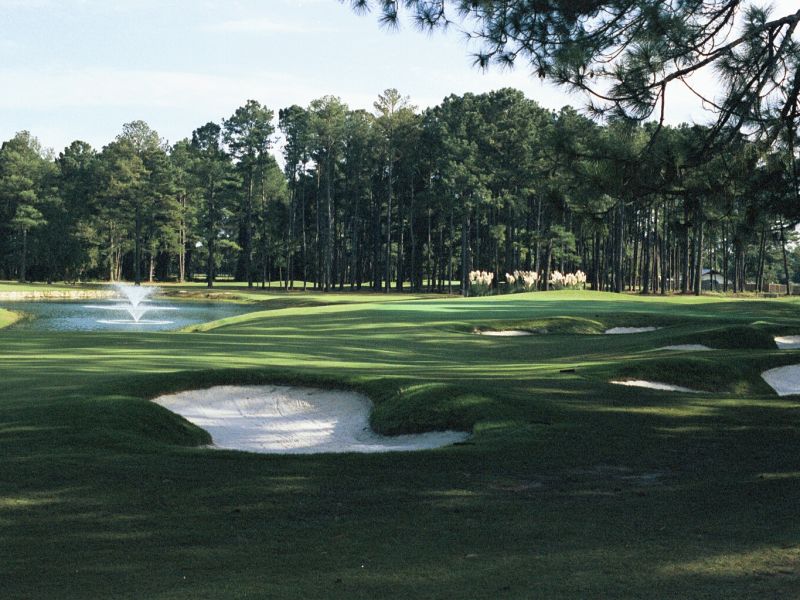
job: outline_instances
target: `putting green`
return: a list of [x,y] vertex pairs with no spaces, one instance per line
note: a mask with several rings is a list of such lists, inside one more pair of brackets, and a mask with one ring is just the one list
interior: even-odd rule
[[[379,296],[361,296],[362,302],[261,311],[204,326],[202,333],[31,333],[10,327],[0,331],[0,575],[4,598],[361,598],[790,597],[800,586],[800,523],[795,516],[800,495],[798,397],[779,398],[759,376],[763,370],[800,362],[796,351],[776,349],[773,336],[800,334],[800,308],[795,300],[740,301],[723,298],[646,298],[586,292],[553,292],[470,299],[381,300]],[[266,383],[354,389],[373,399],[372,427],[384,435],[450,429],[474,432],[467,443],[419,453],[291,456],[261,455],[204,449],[208,434],[148,400],[164,393],[222,385]],[[635,335],[555,333],[516,337],[476,336],[474,330],[558,318],[641,325],[651,320],[663,328]],[[610,379],[649,379],[708,392],[689,394],[614,386]],[[656,347],[704,343],[715,350],[695,353],[652,352]]]

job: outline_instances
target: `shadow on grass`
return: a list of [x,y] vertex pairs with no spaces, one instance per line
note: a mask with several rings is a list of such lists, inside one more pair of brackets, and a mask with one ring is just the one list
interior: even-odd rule
[[[276,316],[206,334],[0,335],[0,573],[4,598],[57,597],[171,598],[278,597],[283,598],[616,597],[789,597],[797,589],[800,531],[795,512],[800,490],[797,459],[800,437],[797,401],[770,396],[753,378],[761,367],[800,361],[796,352],[721,350],[699,358],[654,356],[645,352],[675,336],[692,334],[692,320],[672,331],[620,339],[553,335],[545,339],[485,340],[447,330],[467,321],[487,320],[486,310],[523,319],[529,311],[566,311],[554,303],[514,300],[452,304],[445,317],[423,303],[300,316]],[[391,431],[457,421],[476,431],[469,443],[429,452],[388,455],[264,456],[199,448],[206,439],[200,431],[146,400],[159,393],[224,384],[287,383],[358,389],[376,401],[375,422]],[[622,368],[680,372],[694,366],[752,384],[751,390],[693,396],[623,389],[605,383]],[[710,320],[724,307],[719,326],[783,317],[783,304],[759,305],[759,315],[746,314],[745,302],[678,305],[677,313]],[[623,310],[633,301],[597,302],[583,308]],[[676,305],[648,300],[654,311]]]

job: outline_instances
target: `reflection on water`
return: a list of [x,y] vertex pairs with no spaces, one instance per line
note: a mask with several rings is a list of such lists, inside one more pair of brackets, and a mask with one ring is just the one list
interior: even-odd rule
[[[147,323],[137,324],[109,318],[108,312],[87,307],[85,301],[49,301],[33,302],[3,302],[0,307],[26,314],[34,318],[23,319],[10,327],[35,331],[145,331],[174,330],[195,324],[247,313],[257,309],[251,306],[230,303],[202,302],[171,303],[165,307],[154,306],[147,310]],[[105,306],[112,308],[120,305],[115,300],[107,303],[95,302],[98,307]]]

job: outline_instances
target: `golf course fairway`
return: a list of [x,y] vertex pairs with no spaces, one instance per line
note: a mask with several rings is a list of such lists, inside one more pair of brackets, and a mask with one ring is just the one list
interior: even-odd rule
[[[280,302],[278,310],[261,310],[179,332],[69,333],[30,331],[11,325],[0,330],[0,585],[2,598],[146,598],[150,599],[317,598],[790,598],[800,590],[800,397],[779,397],[759,376],[764,370],[800,363],[800,350],[778,350],[773,337],[800,334],[800,304],[795,300],[739,300],[726,297],[654,297],[563,291],[464,299],[365,296],[364,301],[315,306]],[[150,400],[164,394],[228,385],[270,384],[357,391],[375,403],[370,426],[383,436],[454,429],[472,434],[466,441],[434,450],[380,454],[269,455],[208,448],[209,434]],[[698,390],[699,394],[612,385],[610,380],[650,380]],[[528,330],[532,335],[497,337],[474,334],[485,330]],[[613,327],[658,327],[656,331],[604,336]],[[711,351],[662,350],[685,344],[705,344]]]

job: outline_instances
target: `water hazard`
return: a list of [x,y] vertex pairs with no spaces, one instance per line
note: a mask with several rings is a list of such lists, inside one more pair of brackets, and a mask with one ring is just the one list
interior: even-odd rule
[[259,308],[252,306],[220,302],[169,302],[169,306],[158,306],[159,302],[148,308],[140,323],[135,323],[118,300],[94,300],[90,302],[84,301],[24,301],[0,303],[0,307],[23,313],[30,317],[10,326],[14,329],[24,329],[33,331],[155,331],[176,330],[191,325],[243,314]]

